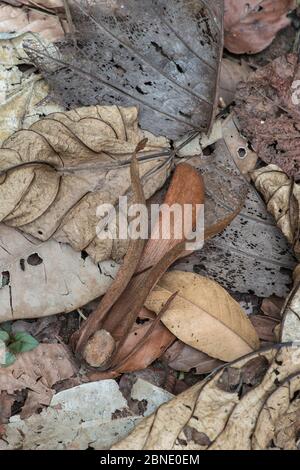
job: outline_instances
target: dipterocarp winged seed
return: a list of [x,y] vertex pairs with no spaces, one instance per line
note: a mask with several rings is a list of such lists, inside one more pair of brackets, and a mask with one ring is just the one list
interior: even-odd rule
[[[224,450],[228,449],[246,450],[271,447],[273,437],[276,447],[285,449],[289,444],[293,449],[297,445],[300,404],[298,399],[300,363],[300,346],[280,345],[244,357],[216,371],[207,378],[160,407],[156,412],[142,421],[128,437],[113,446],[113,449],[158,450],[200,450],[213,449]],[[253,374],[253,363],[258,367],[259,374]],[[221,378],[228,381],[220,388]],[[240,389],[248,386],[247,392],[243,394]]]
[[138,105],[141,111],[141,126],[158,135],[163,134],[173,139],[189,131],[200,130],[207,131],[211,125],[215,108],[218,73],[222,51],[223,25],[223,0],[209,2],[202,0],[179,0],[173,3],[166,0],[125,0],[121,2],[89,2],[85,0],[74,0],[69,3],[76,33],[77,48],[72,40],[62,42],[58,46],[60,57],[58,61],[33,42],[28,45],[28,53],[44,74],[54,93],[68,109],[85,104],[117,104],[122,106]]
[[240,306],[220,285],[211,280],[195,274],[176,271],[172,271],[164,275],[147,298],[145,305],[148,309],[158,312],[172,294],[178,292],[161,320],[174,335],[188,345],[220,360],[230,361],[249,353],[259,347],[259,341],[253,326]]
[[296,0],[225,0],[225,47],[232,52],[238,54],[259,52],[266,48],[274,39],[278,31],[287,26],[291,22],[287,16],[290,11],[296,7]]

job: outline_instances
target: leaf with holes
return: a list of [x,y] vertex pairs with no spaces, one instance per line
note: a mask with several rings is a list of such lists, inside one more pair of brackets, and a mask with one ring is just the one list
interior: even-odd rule
[[180,0],[172,3],[167,0],[127,0],[120,2],[95,2],[91,3],[86,0],[71,0],[70,6],[76,33],[77,48],[72,40],[63,42],[57,47],[61,58],[53,57],[32,41],[28,46],[27,52],[42,71],[57,97],[67,109],[86,104],[99,104],[138,105],[141,111],[141,126],[158,135],[162,134],[170,138],[175,138],[189,131],[198,130],[207,131],[212,123],[217,99],[216,94],[223,39],[223,0],[208,2],[204,0]]

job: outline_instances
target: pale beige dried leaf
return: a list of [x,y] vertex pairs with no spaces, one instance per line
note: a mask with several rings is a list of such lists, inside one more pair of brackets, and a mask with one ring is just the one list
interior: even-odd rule
[[18,32],[19,34],[29,32],[37,33],[49,41],[53,42],[63,38],[67,29],[67,22],[54,14],[40,11],[33,8],[21,8],[9,5],[2,5],[0,7],[0,32]]
[[[139,166],[146,198],[150,196],[162,186],[168,174],[170,163],[168,156],[153,157],[163,150],[168,153],[168,141],[162,137],[156,137],[139,129],[137,107],[123,108],[115,106],[94,106],[81,108],[63,113],[54,113],[32,124],[28,130],[20,130],[7,139],[0,150],[0,170],[9,176],[1,184],[1,192],[11,191],[10,197],[3,198],[2,211],[7,212],[7,204],[11,210],[2,218],[3,222],[39,239],[45,241],[52,237],[61,242],[69,242],[76,251],[86,250],[96,262],[112,257],[116,259],[123,258],[127,245],[127,241],[100,239],[100,233],[106,227],[101,225],[107,213],[98,213],[97,209],[102,204],[116,205],[119,197],[129,193],[131,185],[129,168],[130,158],[137,144],[146,136],[148,140],[147,147],[138,157],[144,157]],[[27,176],[26,182],[19,182]]]
[[74,251],[69,245],[50,240],[46,242],[41,242],[3,224],[0,224],[0,323],[4,321],[23,318],[37,318],[62,312],[71,312],[97,297],[103,295],[111,284],[117,272],[119,265],[110,260],[95,264],[89,257],[85,258],[79,253]]
[[256,187],[262,194],[267,204],[268,211],[274,216],[278,226],[294,249],[296,256],[300,257],[300,245],[298,239],[298,233],[300,228],[299,219],[300,191],[300,186],[292,181],[277,165],[269,165],[260,169],[253,171],[252,178]]
[[230,361],[249,353],[259,347],[259,341],[254,328],[239,304],[217,283],[209,279],[195,274],[178,271],[173,271],[164,275],[147,299],[145,306],[158,313],[172,293],[179,292],[162,318],[162,321],[175,336],[188,345],[213,357],[225,361]]
[[275,446],[284,450],[298,450],[297,443],[297,433],[299,432],[300,408],[299,394],[300,390],[300,374],[290,378],[281,385],[274,393],[269,396],[260,412],[252,439],[252,448],[255,450],[261,450]]
[[[268,397],[278,389],[279,384],[293,374],[300,373],[300,348],[296,346],[278,346],[258,353],[254,353],[230,364],[169,402],[161,406],[153,415],[142,421],[128,437],[112,448],[119,450],[139,449],[150,450],[172,450],[237,449],[242,450],[251,449],[251,440],[260,412]],[[221,382],[230,371],[235,372],[237,379],[232,390],[226,387],[226,382]],[[265,363],[267,368],[262,368],[258,377],[254,378],[258,366],[257,361]],[[253,362],[252,375],[251,380],[250,367]],[[242,391],[241,386],[247,388]]]

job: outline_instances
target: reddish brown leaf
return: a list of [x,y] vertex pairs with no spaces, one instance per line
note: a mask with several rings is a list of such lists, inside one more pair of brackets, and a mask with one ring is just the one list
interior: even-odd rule
[[278,31],[287,26],[290,22],[286,15],[296,6],[295,0],[225,0],[225,47],[232,52],[237,54],[241,54],[245,53],[252,54],[259,52],[266,48],[273,40]]
[[300,68],[297,54],[291,54],[279,58],[249,76],[247,81],[239,84],[236,96],[236,111],[244,134],[248,137],[259,157],[267,163],[277,164],[285,173],[297,180],[300,178],[300,129],[299,92]]

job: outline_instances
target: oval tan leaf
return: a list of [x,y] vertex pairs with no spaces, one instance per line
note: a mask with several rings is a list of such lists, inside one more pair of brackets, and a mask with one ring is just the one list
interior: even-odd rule
[[161,320],[169,330],[182,341],[194,348],[200,350],[213,357],[225,361],[231,361],[259,348],[259,340],[254,328],[241,307],[219,284],[207,278],[195,274],[178,271],[173,271],[164,276],[147,299],[145,307],[158,313],[171,295],[176,291],[178,294]]

